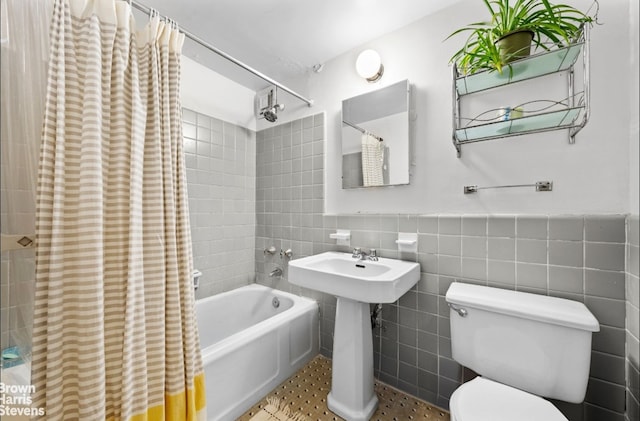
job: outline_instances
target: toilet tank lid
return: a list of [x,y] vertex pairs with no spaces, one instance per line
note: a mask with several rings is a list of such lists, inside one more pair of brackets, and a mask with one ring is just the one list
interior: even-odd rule
[[576,301],[560,298],[484,286],[454,282],[450,286],[446,294],[446,302],[459,306],[480,309],[527,319],[564,326],[572,328],[594,332],[599,331],[599,324],[597,320],[584,304]]

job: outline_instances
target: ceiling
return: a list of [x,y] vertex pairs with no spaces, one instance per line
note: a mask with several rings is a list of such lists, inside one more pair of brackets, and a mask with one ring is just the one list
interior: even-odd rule
[[[182,28],[260,72],[280,82],[303,75],[313,67],[380,36],[393,31],[460,0],[241,0],[139,0],[143,5],[155,8],[160,14],[175,19]],[[267,83],[192,41],[187,40],[183,49],[185,55],[227,77],[254,90],[263,89]]]

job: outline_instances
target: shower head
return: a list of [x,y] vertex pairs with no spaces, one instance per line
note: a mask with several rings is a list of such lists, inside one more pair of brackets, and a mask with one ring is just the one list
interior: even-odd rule
[[264,118],[268,121],[273,123],[274,122],[277,120],[277,115],[275,111],[275,107],[272,107],[272,108],[265,110],[263,113]]
[[280,111],[284,110],[285,107],[284,104],[275,104],[274,106],[267,108],[262,111],[262,114],[266,120],[273,123],[277,120],[277,112]]

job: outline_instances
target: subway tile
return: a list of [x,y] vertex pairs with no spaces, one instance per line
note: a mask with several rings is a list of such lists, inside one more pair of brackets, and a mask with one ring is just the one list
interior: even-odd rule
[[612,216],[608,215],[600,215],[596,216],[585,216],[585,240],[593,242],[601,242],[624,243],[626,238],[625,227],[625,217],[622,215],[616,215]]
[[[432,254],[438,253],[438,236],[433,234],[418,234],[418,252],[421,253],[434,253]],[[397,234],[393,234],[396,239],[397,239]]]
[[[437,314],[437,310],[438,300],[436,295],[423,293],[417,293],[416,297],[417,305],[417,310],[420,312],[424,312],[433,314]],[[419,313],[418,318],[426,317]]]
[[625,287],[626,291],[625,295],[628,302],[636,307],[640,307],[640,281],[638,277],[631,275],[627,273],[626,276],[626,285]]
[[640,357],[638,354],[638,338],[640,338],[640,311],[637,307],[633,306],[628,302],[626,302],[626,330],[628,335],[632,335],[636,339],[627,338],[627,354],[629,359],[633,360],[636,364],[640,364]]
[[627,242],[626,247],[626,271],[631,274],[637,277],[639,276],[640,268],[639,269],[640,263],[640,248]]
[[619,300],[587,296],[585,299],[585,304],[598,320],[600,324],[602,324],[613,327],[621,328],[625,328],[625,301]]
[[439,376],[439,395],[449,399],[452,394],[460,385],[460,381],[449,379],[445,377]]
[[425,273],[424,270],[421,274],[421,278],[418,282],[417,287],[418,285],[418,291],[422,293],[435,294],[437,297],[438,291],[438,276],[433,274]]
[[600,332],[594,332],[592,339],[592,349],[598,351],[614,355],[621,356],[625,356],[625,332],[624,328],[619,328],[603,325],[600,321]]
[[516,267],[516,283],[519,290],[522,287],[527,287],[545,290],[547,290],[547,267],[546,265],[517,262]]
[[487,255],[487,241],[486,237],[473,237],[463,236],[462,239],[462,257],[485,258]]
[[196,142],[194,139],[190,139],[185,137],[183,141],[183,145],[184,145],[183,149],[184,153],[195,154],[196,154]]
[[[426,371],[430,373],[438,373],[438,359],[436,354],[419,349],[418,350],[418,369]],[[420,385],[420,378],[419,383]]]
[[[398,339],[399,343],[412,348],[414,353],[416,352],[415,348],[417,345],[417,331],[414,329],[402,326],[399,326],[398,333]],[[408,363],[416,364],[415,355],[412,360],[404,360]],[[399,350],[400,354],[402,351],[400,348]]]
[[427,351],[433,353],[437,353],[438,345],[438,335],[436,334],[437,330],[438,318],[432,315],[426,315],[418,320],[417,343],[417,347],[421,350]]
[[462,235],[469,236],[487,236],[487,216],[473,216],[466,216],[462,217]]
[[548,274],[549,278],[549,290],[553,291],[566,292],[580,294],[584,294],[584,272],[583,268],[556,266],[550,265]]
[[517,250],[516,251],[516,259],[518,262],[547,264],[547,240],[522,239],[518,239],[516,243]]
[[584,421],[625,421],[623,414],[618,412],[612,411],[595,405],[591,405],[590,402],[585,402],[584,407]]
[[[197,140],[202,141],[210,142],[211,138],[211,134],[209,129],[203,127],[197,126]],[[234,146],[235,148],[235,143]]]
[[548,217],[527,216],[518,216],[516,222],[516,232],[518,238],[537,239],[548,239],[547,229]]
[[404,307],[415,310],[419,308],[417,303],[418,299],[418,293],[410,290],[411,291],[409,291],[399,298],[398,303],[399,306]]
[[620,413],[623,413],[625,409],[625,389],[622,385],[617,385],[607,382],[591,378],[588,385],[586,394],[585,401],[603,408]]
[[313,120],[314,122],[314,116],[307,116],[302,119],[302,128],[305,129],[312,128],[314,125]]
[[439,358],[439,374],[445,377],[456,381],[460,381],[462,377],[462,366],[454,360],[447,358]]
[[463,257],[462,260],[462,277],[468,279],[473,279],[477,280],[486,281],[487,277],[487,263],[486,259],[471,258]]
[[[453,277],[440,275],[438,281],[438,286],[439,288],[438,293],[440,297],[444,297],[449,287],[456,280]],[[446,303],[444,303],[444,304],[446,308]]]
[[182,121],[186,123],[189,123],[195,125],[197,120],[196,113],[195,111],[190,110],[186,108],[182,108]]
[[632,215],[627,217],[627,243],[631,244],[635,246],[640,246],[640,224],[638,215]]
[[554,265],[576,267],[583,267],[584,263],[583,258],[583,243],[575,241],[557,241],[549,241],[549,264]]
[[197,133],[196,126],[193,124],[183,123],[183,136],[188,138],[195,139],[197,138]]
[[[627,387],[632,396],[636,401],[640,401],[640,372],[638,368],[638,362],[637,358],[635,363],[628,358],[625,362],[626,370],[626,377],[629,381]],[[632,346],[637,349],[639,346],[637,338],[632,342]]]
[[211,127],[211,117],[208,116],[203,114],[198,113],[197,116],[197,121],[198,127],[202,127],[208,129],[212,128]]
[[585,271],[585,294],[598,297],[618,299],[625,299],[625,274],[622,272],[607,271],[587,269]]
[[398,215],[398,222],[399,226],[398,227],[399,232],[408,233],[417,233],[417,216],[413,215],[408,215]]
[[624,271],[625,248],[625,244],[599,243],[585,242],[585,267],[594,269],[609,270],[617,270]]
[[488,238],[487,244],[488,246],[488,258],[498,260],[509,260],[507,261],[515,260],[516,250],[516,244],[515,239],[509,238]]
[[459,277],[461,274],[461,258],[456,256],[450,256],[438,255],[438,274],[446,276]]
[[400,307],[398,311],[399,311],[399,324],[405,327],[415,329],[417,326],[417,317],[418,313],[414,310]]
[[508,285],[515,287],[515,262],[511,261],[489,260],[487,262],[487,280],[491,283],[495,282],[498,283]]
[[[451,329],[450,320],[449,318],[439,317],[438,320],[438,331],[439,337],[447,338],[450,339],[451,337]],[[447,311],[451,312],[450,311],[450,310],[447,305]]]
[[593,352],[591,358],[590,377],[595,378],[620,385],[625,385],[625,359],[622,357],[612,355],[598,352]]
[[515,238],[515,217],[511,216],[488,216],[488,237],[504,237]]
[[418,233],[434,234],[438,234],[438,216],[418,216]]
[[438,235],[438,252],[440,255],[459,256],[461,255],[461,236],[443,235]]
[[584,218],[581,216],[551,216],[549,219],[549,239],[552,240],[579,241],[583,240],[584,222]]
[[420,369],[417,373],[417,383],[419,388],[427,390],[436,393],[438,389],[438,377],[435,373],[430,370],[426,370]]
[[461,217],[457,216],[439,216],[438,221],[438,226],[439,234],[457,235],[461,234]]
[[[398,237],[397,233],[381,232],[380,235],[380,248],[383,249],[392,250],[397,248],[397,244],[394,242],[396,241]],[[421,268],[422,271],[424,271],[424,268]]]

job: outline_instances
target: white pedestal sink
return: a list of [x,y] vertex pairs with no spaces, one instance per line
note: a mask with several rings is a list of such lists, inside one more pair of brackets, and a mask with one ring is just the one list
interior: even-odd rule
[[375,411],[378,401],[373,389],[373,350],[369,303],[391,303],[396,301],[418,282],[420,275],[420,267],[418,263],[382,258],[377,261],[359,260],[346,253],[328,252],[288,262],[290,283],[337,296],[332,369],[332,387],[327,400],[329,409],[349,421],[368,421]]

